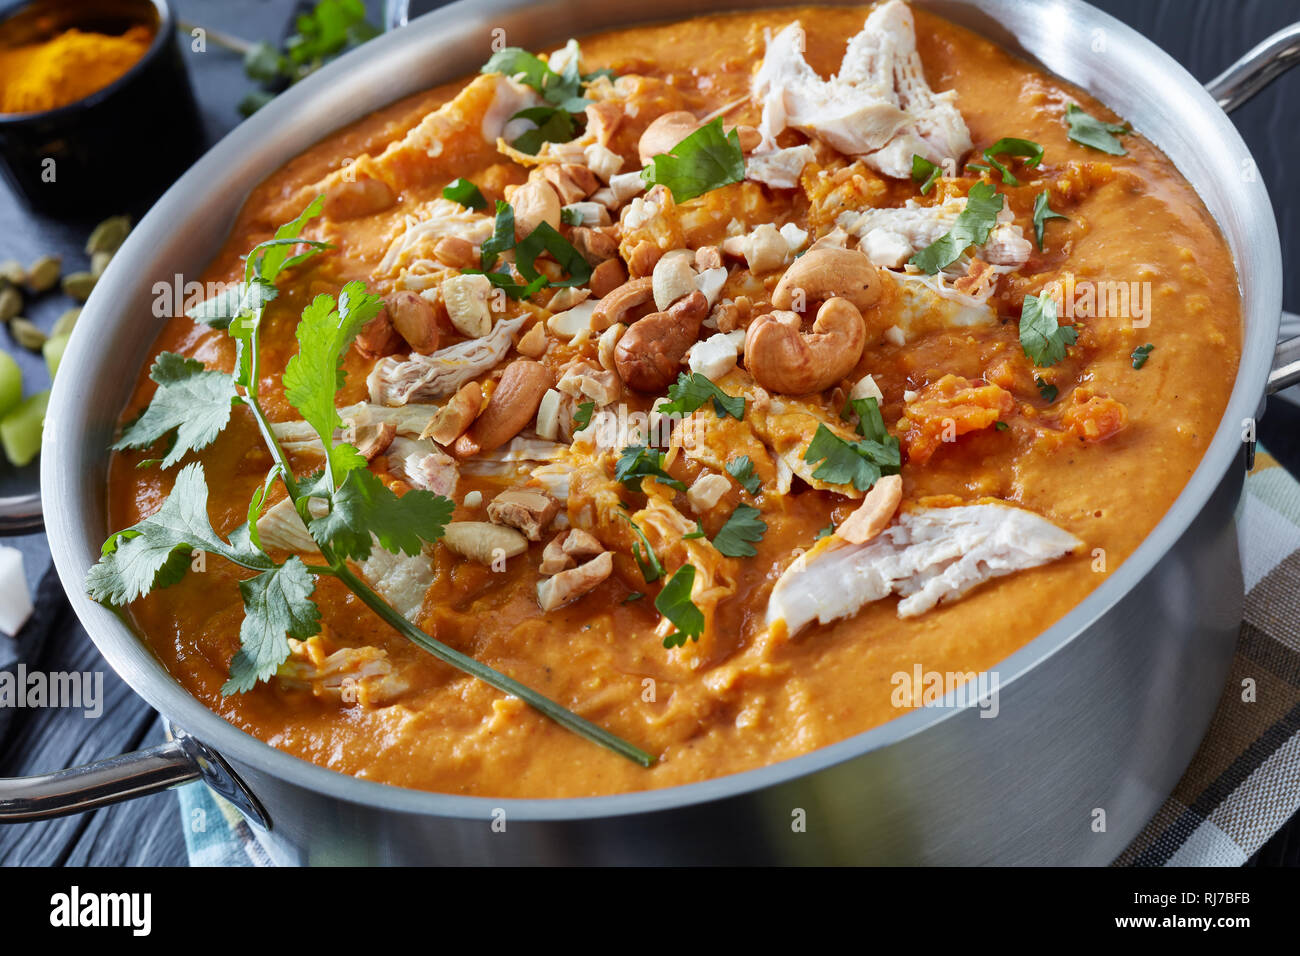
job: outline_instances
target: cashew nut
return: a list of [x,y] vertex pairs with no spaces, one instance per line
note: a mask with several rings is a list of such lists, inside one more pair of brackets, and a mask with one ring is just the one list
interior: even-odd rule
[[602,262],[593,269],[589,281],[590,293],[597,298],[603,298],[628,280],[627,272],[620,259],[616,256]]
[[521,240],[534,231],[543,221],[558,230],[561,224],[561,200],[555,189],[545,179],[532,179],[515,189],[511,196],[511,204],[514,210],[515,233],[517,239]]
[[487,404],[468,431],[457,439],[451,450],[457,457],[464,458],[493,450],[513,438],[532,421],[537,412],[544,394],[555,385],[553,374],[543,365],[530,359],[518,359],[506,367],[498,384]]
[[857,364],[866,343],[866,327],[860,311],[847,298],[829,298],[822,303],[810,332],[802,333],[798,316],[792,312],[779,311],[760,316],[751,323],[747,331],[744,350],[746,366],[757,382],[768,390],[784,394],[799,395],[823,391],[843,379]]
[[837,297],[848,299],[861,313],[877,302],[883,289],[878,269],[865,254],[857,251],[828,246],[811,249],[792,263],[774,289],[771,300],[775,309],[786,310],[794,309],[796,292],[801,291],[807,305]]
[[594,324],[599,324],[604,328],[620,322],[631,322],[629,315],[631,311],[650,301],[653,295],[652,277],[647,276],[628,281],[599,299],[593,314]]
[[834,532],[835,536],[853,544],[863,544],[872,540],[889,526],[901,500],[903,487],[902,478],[897,475],[889,475],[879,479],[865,496],[862,502],[849,518],[844,521]]
[[450,445],[468,429],[478,415],[482,405],[482,390],[478,381],[471,381],[462,386],[435,414],[420,436],[422,438],[430,438],[444,447]]
[[668,153],[684,139],[701,127],[698,119],[689,111],[674,111],[661,115],[648,125],[638,142],[638,151],[642,166],[648,165],[651,159],[655,156]]
[[674,304],[667,311],[651,314],[634,323],[620,339],[615,349],[615,365],[624,382],[637,391],[655,393],[661,392],[676,379],[683,357],[697,338],[701,324],[708,312],[707,298],[697,290]]
[[463,334],[470,338],[480,338],[491,332],[492,324],[489,303],[491,292],[491,282],[484,275],[468,274],[451,276],[442,283],[441,292],[451,324]]
[[588,593],[608,578],[613,571],[612,552],[606,552],[575,568],[561,571],[537,584],[538,604],[545,611],[551,611],[570,603]]

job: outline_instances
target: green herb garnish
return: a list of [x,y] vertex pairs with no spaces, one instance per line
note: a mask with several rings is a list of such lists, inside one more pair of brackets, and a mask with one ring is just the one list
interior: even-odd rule
[[595,406],[593,401],[587,401],[579,404],[577,410],[573,416],[573,423],[578,431],[587,428],[593,415]]
[[628,522],[640,543],[633,543],[633,555],[647,584],[652,583],[664,575],[665,569],[657,557],[651,545],[641,529],[631,518],[624,514],[620,516]]
[[744,158],[736,130],[723,133],[722,120],[718,118],[688,135],[668,153],[655,156],[642,171],[642,178],[648,188],[658,184],[665,185],[671,192],[675,201],[683,202],[723,186],[743,181],[745,173]]
[[805,461],[822,463],[813,471],[813,477],[831,484],[851,484],[860,491],[866,492],[884,474],[896,473],[902,464],[897,438],[891,438],[889,444],[874,440],[848,441],[838,436],[824,424],[820,424],[802,457]]
[[1068,138],[1082,145],[1112,155],[1127,155],[1127,151],[1123,146],[1115,134],[1125,134],[1130,132],[1128,125],[1114,124],[1100,120],[1090,115],[1075,104],[1068,104],[1065,115],[1068,128]]
[[757,553],[751,543],[761,540],[767,529],[766,523],[760,519],[760,510],[742,502],[735,509],[713,539],[712,543],[719,552],[729,557],[753,557]]
[[202,362],[169,352],[161,352],[150,370],[150,377],[159,386],[146,410],[125,429],[121,437],[112,447],[117,450],[147,448],[167,436],[173,436],[161,465],[169,468],[191,451],[203,448],[210,444],[227,425],[234,405],[243,403],[228,372],[206,370]]
[[720,418],[727,416],[740,420],[744,417],[745,400],[743,396],[730,396],[703,374],[682,372],[675,383],[669,386],[667,395],[670,401],[658,405],[656,410],[663,414],[691,414],[712,399],[715,414]]
[[[320,199],[248,255],[240,310],[228,319],[228,333],[236,342],[237,358],[231,379],[236,399],[250,411],[274,464],[247,509],[248,521],[223,538],[214,531],[208,516],[208,489],[201,464],[184,465],[159,510],[134,526],[110,535],[97,562],[86,574],[86,588],[93,599],[116,608],[184,578],[196,549],[225,558],[254,573],[238,584],[245,608],[238,649],[223,694],[242,693],[273,676],[290,655],[289,639],[304,639],[319,632],[320,611],[313,599],[317,577],[335,577],[392,628],[433,656],[505,693],[520,698],[567,729],[649,767],[655,758],[522,684],[432,638],[401,615],[354,572],[348,560],[368,557],[375,538],[383,548],[412,555],[441,537],[455,506],[448,498],[417,489],[398,497],[374,475],[354,448],[333,438],[341,422],[335,405],[344,380],[343,359],[360,329],[376,315],[382,303],[358,282],[348,283],[337,298],[321,294],[305,309],[297,330],[299,350],[286,367],[283,378],[286,399],[319,434],[327,461],[321,472],[303,479],[296,476],[262,406],[260,328],[266,304],[276,298],[275,276],[320,250],[318,243],[299,253],[302,226],[320,212]],[[279,481],[318,546],[323,564],[308,565],[296,554],[277,564],[260,546],[257,526],[270,486]],[[198,439],[179,426],[169,459],[177,460],[176,447],[204,438],[232,405],[231,389],[216,388],[185,360],[167,360],[161,372],[168,389],[201,380],[205,384],[190,388],[191,412],[205,420]],[[151,430],[165,436],[176,398],[160,385]],[[325,514],[314,517],[313,501],[325,503]]]
[[1133,369],[1141,369],[1146,363],[1155,345],[1149,343],[1136,348],[1131,355]]
[[943,170],[940,166],[914,153],[912,160],[911,179],[919,185],[919,190],[922,195],[928,194],[942,175]]
[[631,445],[623,449],[616,464],[615,478],[631,491],[642,493],[642,478],[653,478],[676,490],[685,492],[687,488],[683,482],[673,478],[663,469],[665,453],[642,445]]
[[756,495],[761,486],[761,481],[753,472],[753,462],[747,455],[728,460],[725,465],[726,471],[751,495]]
[[984,244],[997,221],[997,217],[1003,208],[1004,198],[991,184],[981,182],[973,185],[969,193],[966,207],[958,216],[951,229],[932,244],[913,255],[909,261],[932,276],[954,262],[970,247]]
[[1036,197],[1033,210],[1033,224],[1037,243],[1039,250],[1043,250],[1044,237],[1046,221],[1052,219],[1068,220],[1068,217],[1052,210],[1049,205],[1049,193],[1045,190]]
[[683,535],[681,539],[686,540],[700,539],[706,537],[706,533],[701,520],[697,519],[697,526],[695,531]]
[[561,107],[549,106],[538,106],[524,109],[514,114],[511,119],[525,119],[535,124],[534,128],[527,130],[511,142],[512,147],[535,156],[546,142],[560,143],[571,141],[575,137],[576,126],[573,114]]
[[475,184],[464,178],[457,178],[442,190],[443,197],[471,209],[482,210],[487,208],[487,201]]
[[999,420],[994,422],[994,426],[996,430],[1000,432],[1005,431],[1009,428],[1008,424],[1004,421]]
[[1010,156],[1024,158],[1026,167],[1031,168],[1038,166],[1042,161],[1044,150],[1040,144],[1024,139],[1004,137],[982,152],[986,161],[1001,174],[1003,185],[1019,186],[1020,182],[1007,166],[998,160],[997,156]]
[[663,647],[668,648],[684,646],[688,638],[697,642],[704,626],[704,615],[690,598],[697,569],[686,563],[675,572],[654,600],[655,608],[678,629],[663,639]]
[[1035,384],[1040,392],[1040,396],[1049,404],[1054,403],[1058,397],[1059,391],[1055,385],[1048,383],[1041,377],[1035,377]]
[[1056,301],[1049,295],[1045,293],[1038,296],[1025,296],[1019,328],[1019,335],[1024,353],[1037,367],[1050,367],[1065,358],[1067,347],[1077,342],[1077,333],[1072,326],[1059,326],[1057,321],[1058,311]]
[[820,540],[834,534],[836,527],[835,523],[833,521],[819,530],[814,536],[814,540]]

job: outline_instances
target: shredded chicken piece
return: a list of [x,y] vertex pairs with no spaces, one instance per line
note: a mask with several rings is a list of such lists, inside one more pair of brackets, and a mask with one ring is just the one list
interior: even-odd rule
[[386,652],[382,649],[368,646],[342,648],[329,653],[320,635],[304,641],[289,639],[290,655],[277,671],[279,683],[292,687],[310,688],[315,697],[335,699],[343,703],[356,703],[368,708],[383,706],[393,701],[409,688],[408,682],[395,672]]
[[815,620],[823,624],[858,613],[863,606],[892,594],[899,594],[898,617],[916,617],[939,604],[957,600],[987,580],[1048,563],[1082,546],[1081,540],[1031,511],[997,502],[947,508],[926,508],[903,513],[895,524],[867,543],[854,546],[830,535],[789,566],[774,586],[765,616],[769,628],[782,625],[791,637]]
[[417,622],[420,616],[425,596],[434,581],[434,571],[432,557],[422,551],[413,556],[400,553],[395,554],[382,548],[375,541],[370,556],[358,566],[362,575],[382,597],[410,621]]
[[510,348],[513,335],[526,319],[521,316],[511,319],[500,319],[488,336],[464,341],[428,355],[416,353],[405,359],[390,355],[376,363],[367,379],[371,401],[379,405],[394,406],[444,397],[452,394],[468,381],[494,368]]
[[956,92],[933,93],[926,80],[916,44],[914,20],[910,9],[899,0],[891,0],[871,12],[861,31],[849,40],[838,74],[825,81],[803,59],[803,28],[797,20],[769,40],[763,64],[755,76],[751,93],[762,106],[763,147],[774,149],[776,136],[788,126],[817,137],[849,156],[859,156],[888,177],[908,178],[914,153],[938,164],[958,161],[972,146],[969,130],[955,104]]
[[456,460],[445,453],[430,439],[416,440],[398,437],[389,446],[386,457],[388,472],[411,486],[448,497],[453,497],[459,479],[459,472]]

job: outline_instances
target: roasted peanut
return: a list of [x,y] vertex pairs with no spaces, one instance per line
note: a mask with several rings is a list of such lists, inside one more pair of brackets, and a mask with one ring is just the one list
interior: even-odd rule
[[618,243],[612,234],[612,227],[589,227],[580,226],[572,228],[571,239],[574,247],[590,265],[595,266],[618,255]]
[[615,365],[624,382],[637,391],[657,393],[662,391],[677,378],[683,357],[697,338],[701,324],[708,312],[707,298],[697,291],[677,302],[665,312],[655,313],[635,322],[621,338],[615,349]]
[[558,230],[561,224],[561,201],[554,188],[543,179],[532,179],[516,189],[512,194],[511,203],[514,209],[515,234],[517,239],[522,240],[544,222]]
[[550,370],[538,362],[519,358],[506,367],[486,406],[467,432],[454,442],[452,451],[457,457],[464,458],[493,450],[513,438],[532,421],[546,392],[554,386],[554,377]]
[[587,166],[571,163],[546,163],[536,168],[532,175],[544,179],[555,191],[563,205],[567,205],[584,199],[601,186],[594,173]]
[[443,446],[449,446],[468,429],[480,412],[482,405],[482,388],[478,382],[472,381],[462,386],[435,414],[429,424],[421,434],[420,438],[429,438]]
[[414,291],[400,291],[385,297],[385,306],[393,327],[416,353],[428,354],[437,350],[440,336],[437,312],[439,307]]
[[616,257],[602,262],[593,269],[589,281],[590,293],[596,298],[601,299],[628,281],[627,273],[621,261]]
[[852,544],[863,544],[872,540],[889,525],[901,501],[903,488],[902,477],[890,474],[879,479],[870,490],[854,513],[833,531],[836,536]]
[[339,180],[327,189],[322,210],[327,219],[341,221],[359,218],[375,214],[391,207],[396,201],[397,197],[391,188],[381,180],[365,177],[350,181]]
[[638,153],[643,166],[648,165],[653,156],[668,153],[689,135],[700,128],[700,123],[692,113],[685,111],[674,111],[661,115],[648,125],[638,142]]
[[396,425],[391,422],[373,422],[358,427],[351,426],[345,430],[344,439],[355,447],[360,455],[368,461],[372,461],[389,447],[396,435]]
[[644,239],[632,246],[628,254],[628,267],[630,275],[637,277],[651,275],[655,267],[664,254],[664,250],[655,242],[649,239]]
[[475,254],[473,244],[463,238],[452,236],[448,236],[439,240],[433,250],[434,257],[440,262],[450,267],[459,269],[478,265],[478,258]]
[[861,312],[873,305],[881,296],[882,284],[877,267],[862,252],[832,247],[823,247],[810,250],[792,263],[774,289],[771,300],[775,309],[788,310],[794,308],[796,291],[801,291],[807,306],[836,297],[847,299]]
[[786,311],[772,312],[757,318],[748,326],[744,349],[746,367],[757,382],[765,388],[782,394],[799,395],[823,391],[843,379],[857,364],[866,343],[866,328],[861,313],[848,299],[830,298],[822,303],[810,333],[801,332],[799,315]]
[[405,344],[403,339],[393,326],[388,310],[384,309],[362,328],[355,339],[353,344],[358,353],[368,359],[375,359],[394,354],[402,350]]

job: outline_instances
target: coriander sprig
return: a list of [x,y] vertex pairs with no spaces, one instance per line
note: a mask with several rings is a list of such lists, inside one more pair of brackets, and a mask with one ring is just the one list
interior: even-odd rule
[[[290,655],[289,639],[303,640],[320,632],[321,611],[313,599],[317,577],[335,577],[396,631],[438,659],[526,703],[574,733],[647,767],[655,761],[649,754],[507,676],[439,642],[406,619],[354,572],[347,562],[368,559],[375,543],[388,551],[413,556],[441,537],[455,507],[447,497],[416,489],[398,496],[367,468],[367,462],[352,445],[334,438],[342,424],[335,402],[344,382],[343,359],[360,330],[378,314],[383,302],[357,281],[346,284],[338,296],[318,295],[303,312],[296,331],[299,349],[284,370],[285,397],[320,436],[326,460],[320,472],[301,478],[295,474],[262,406],[260,328],[267,306],[278,297],[277,277],[329,247],[301,237],[306,224],[320,212],[320,198],[249,253],[243,283],[199,307],[190,315],[226,331],[236,341],[237,355],[233,374],[205,370],[200,362],[163,352],[151,373],[159,387],[145,413],[127,428],[117,447],[143,448],[164,440],[170,443],[163,468],[212,443],[228,422],[234,405],[244,405],[252,415],[274,463],[248,506],[247,521],[223,539],[208,518],[208,489],[201,464],[185,464],[160,509],[131,528],[111,534],[85,581],[92,598],[115,608],[183,579],[195,550],[218,555],[254,573],[239,583],[245,614],[224,694],[242,693],[271,678]],[[324,563],[308,565],[296,554],[278,563],[263,549],[257,529],[271,486],[280,483],[316,544]]]

